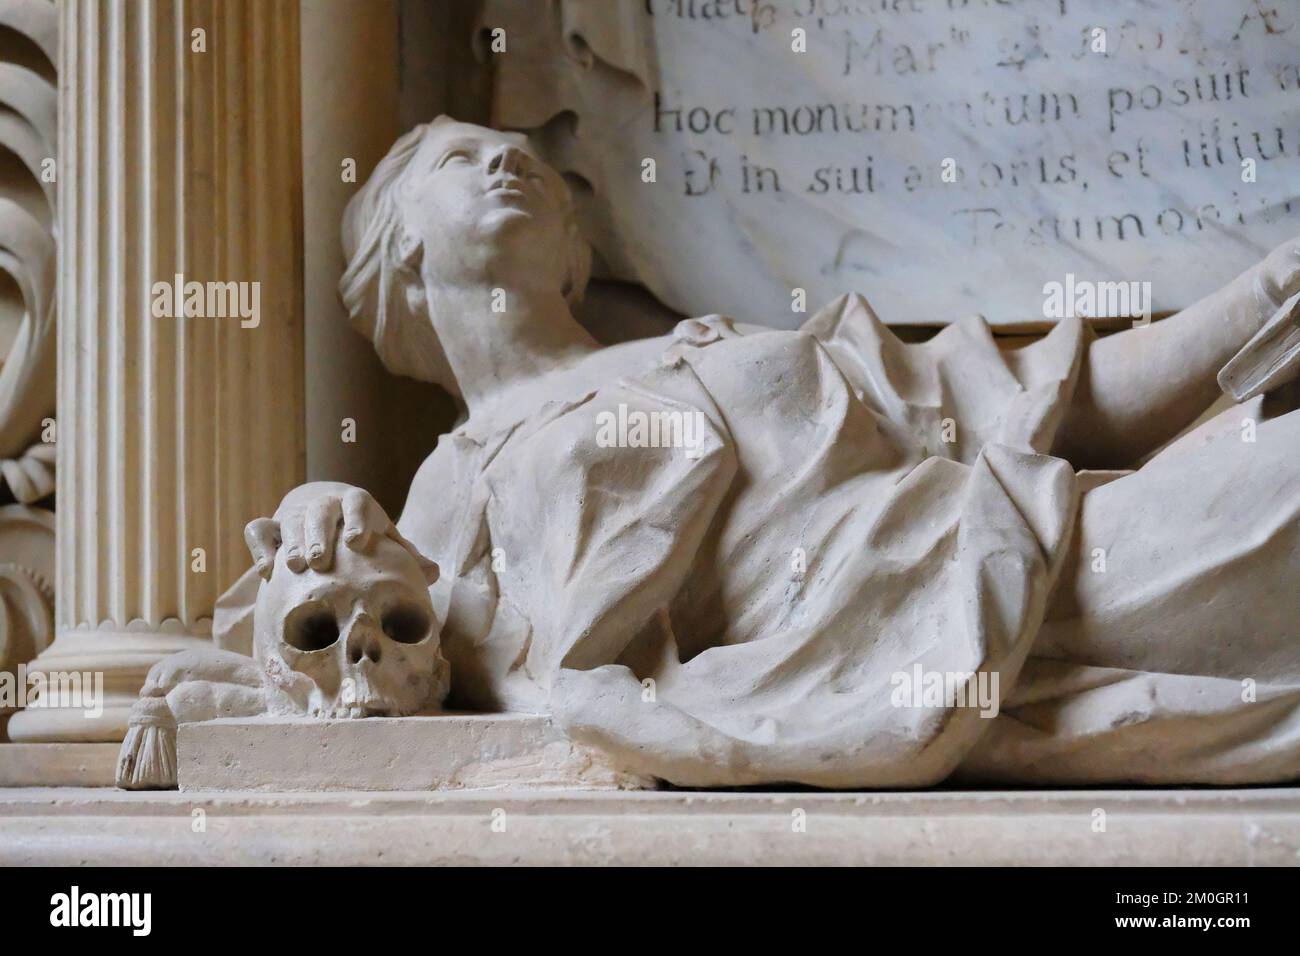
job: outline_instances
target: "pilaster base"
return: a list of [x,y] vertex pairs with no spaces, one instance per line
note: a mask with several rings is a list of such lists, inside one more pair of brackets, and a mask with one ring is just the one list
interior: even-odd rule
[[34,696],[23,709],[9,718],[8,737],[18,743],[59,742],[119,742],[125,737],[128,716],[151,666],[175,652],[211,646],[207,636],[151,631],[73,629],[59,632],[51,645],[27,666],[28,675],[43,674],[51,692]]

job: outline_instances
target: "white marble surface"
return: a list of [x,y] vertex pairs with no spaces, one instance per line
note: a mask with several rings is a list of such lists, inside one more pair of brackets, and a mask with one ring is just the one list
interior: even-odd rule
[[115,743],[15,743],[0,741],[0,788],[27,787],[113,787],[119,745]]
[[[1300,151],[1300,7],[1236,0],[757,0],[752,4],[681,0],[610,4],[568,0],[548,28],[520,0],[489,0],[482,23],[507,29],[508,52],[496,54],[495,123],[535,130],[549,161],[593,187],[583,199],[586,228],[611,273],[643,282],[669,306],[689,316],[721,311],[747,321],[794,328],[807,317],[791,308],[792,288],[806,289],[808,313],[845,290],[865,293],[887,323],[947,322],[978,310],[996,324],[1043,321],[1043,285],[1072,273],[1083,280],[1148,282],[1156,314],[1190,305],[1298,231]],[[1255,182],[1243,182],[1241,159],[1256,159]],[[640,179],[645,158],[656,160],[656,183]],[[806,30],[806,52],[791,51],[794,29]],[[1106,53],[1094,50],[1094,29],[1105,29]],[[943,181],[944,160],[953,160],[957,182]]]
[[362,720],[282,717],[229,718],[180,725],[177,747],[177,780],[182,791],[407,791],[513,787],[600,789],[636,788],[638,781],[609,767],[600,753],[568,742],[546,717],[521,714],[442,714],[434,716],[373,717]]
[[[0,865],[312,865],[394,864],[629,865],[1296,865],[1300,860],[1300,790],[1287,788],[1242,790],[1064,791],[971,791],[872,793],[710,793],[672,792],[539,794],[535,792],[260,794],[141,793],[80,789],[0,789]],[[1097,830],[1098,810],[1104,811],[1105,831]],[[795,829],[796,811],[802,811],[802,830]]]

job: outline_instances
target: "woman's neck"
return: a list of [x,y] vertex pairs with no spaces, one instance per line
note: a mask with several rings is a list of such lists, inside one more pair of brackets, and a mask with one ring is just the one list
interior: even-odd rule
[[543,290],[521,285],[488,287],[482,285],[448,286],[444,283],[425,284],[430,316],[471,417],[484,412],[517,387],[567,365],[599,349],[599,345],[574,319],[564,297],[558,290]]

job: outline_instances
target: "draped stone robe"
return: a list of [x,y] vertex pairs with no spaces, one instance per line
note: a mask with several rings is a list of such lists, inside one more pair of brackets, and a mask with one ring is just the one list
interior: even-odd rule
[[[859,297],[845,297],[821,312],[800,331],[742,334],[721,316],[681,323],[674,334],[649,346],[657,358],[600,387],[527,408],[480,431],[473,421],[444,437],[416,476],[399,529],[444,569],[434,593],[458,707],[551,712],[574,738],[607,748],[628,768],[679,784],[698,786],[793,782],[832,787],[922,786],[947,777],[989,727],[973,700],[977,686],[1010,693],[1034,640],[1077,513],[1075,473],[1067,463],[1047,453],[1078,373],[1086,333],[1078,321],[1061,322],[1047,337],[1021,350],[1000,351],[983,319],[971,318],[916,346],[900,343]],[[608,447],[599,440],[601,413],[702,414],[705,423],[698,447]],[[899,676],[919,667],[971,692],[940,701],[899,700]]]

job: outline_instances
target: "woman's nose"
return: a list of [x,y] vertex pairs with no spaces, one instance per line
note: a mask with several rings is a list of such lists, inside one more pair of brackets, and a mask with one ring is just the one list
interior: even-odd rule
[[490,154],[487,166],[487,173],[492,174],[502,173],[517,175],[522,171],[528,160],[527,154],[523,150],[511,145],[505,145]]

